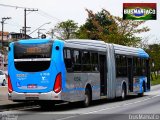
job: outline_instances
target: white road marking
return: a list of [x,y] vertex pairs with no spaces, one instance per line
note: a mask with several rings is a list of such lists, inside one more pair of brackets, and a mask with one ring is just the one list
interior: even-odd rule
[[86,113],[82,113],[78,115],[65,117],[64,118],[56,119],[57,120],[64,120],[72,118],[83,115],[91,114],[99,112],[108,110],[118,108],[124,106],[122,107],[126,106],[138,103],[146,101],[160,96],[160,95],[155,95],[157,96],[153,96],[142,100],[131,103],[127,103],[122,105],[114,106],[115,107],[106,108],[98,110],[92,111]]
[[155,95],[157,96],[153,96],[142,100],[129,103],[124,103],[126,104],[116,106],[109,108],[102,109],[95,111],[93,111],[86,113],[83,114],[90,114],[103,111],[112,109],[117,108],[124,106],[126,106],[134,104],[139,103],[152,99],[156,97],[159,97],[160,95]]
[[[115,106],[107,108],[103,108],[98,110],[90,111],[91,112],[76,114],[75,112],[75,115],[70,116],[62,118],[55,119],[57,120],[65,120],[77,117],[83,115],[92,114],[97,113],[103,111],[114,109],[121,107],[123,107],[135,104],[150,100],[160,96],[160,91],[158,90],[159,91],[155,90],[157,91],[151,91],[144,94],[147,95],[151,96],[152,97],[148,97],[138,101],[128,103],[124,103],[120,105]],[[20,110],[26,110],[26,108],[23,108],[25,109],[21,108]],[[29,108],[27,108],[27,109],[31,109]],[[3,86],[6,87],[8,86]],[[37,105],[36,107],[38,107]],[[61,114],[60,112],[59,114]],[[62,114],[64,114],[63,112]]]
[[77,115],[75,116],[69,116],[64,118],[56,119],[57,120],[64,120],[77,117]]

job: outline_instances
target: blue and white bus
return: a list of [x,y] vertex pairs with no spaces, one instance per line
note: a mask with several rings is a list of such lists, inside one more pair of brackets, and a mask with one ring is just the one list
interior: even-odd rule
[[143,49],[123,46],[119,45],[104,43],[106,42],[95,40],[79,40],[75,39],[62,41],[63,40],[39,39],[29,39],[27,40],[22,40],[11,43],[9,47],[8,64],[8,96],[10,100],[17,101],[40,101],[43,103],[42,106],[47,104],[51,105],[57,102],[61,102],[65,101],[70,102],[83,101],[84,106],[89,106],[92,100],[105,99],[112,99],[117,97],[121,97],[121,99],[125,99],[127,95],[136,94],[142,96],[144,92],[149,91],[150,89],[150,77],[149,60],[149,56]]

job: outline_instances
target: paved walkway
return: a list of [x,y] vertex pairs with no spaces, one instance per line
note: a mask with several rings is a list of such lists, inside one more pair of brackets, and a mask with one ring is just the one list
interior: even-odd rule
[[8,101],[8,90],[7,86],[0,86],[0,111],[2,109],[6,109],[4,108],[12,105],[16,105],[20,103],[10,101],[9,99]]

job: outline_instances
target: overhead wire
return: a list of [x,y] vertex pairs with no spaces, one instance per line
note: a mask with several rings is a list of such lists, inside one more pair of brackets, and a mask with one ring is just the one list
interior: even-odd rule
[[[45,17],[47,17],[56,21],[61,22],[63,20],[59,20],[61,19],[55,17],[40,9],[38,9],[37,13],[42,16]],[[0,4],[0,6],[7,7],[15,8],[18,9],[18,8],[23,9],[35,9],[33,8],[24,7],[18,6],[8,5],[4,4]],[[28,14],[29,14],[29,13],[28,12]]]
[[61,22],[62,22],[62,20],[49,14],[46,12],[40,9],[39,10],[37,13],[44,17],[47,17],[54,20],[54,21]]
[[32,9],[34,8],[23,7],[10,5],[2,4],[0,4],[0,6],[6,7],[10,7],[18,9],[18,8],[25,9]]
[[[48,18],[58,22],[59,23],[63,21],[64,20],[62,20],[58,18],[53,16],[46,12],[41,9],[37,9],[39,10],[36,12],[34,12],[46,18]],[[23,7],[19,6],[9,5],[4,4],[0,4],[0,6],[13,8],[17,9],[21,8],[19,9],[35,9],[33,8]],[[13,24],[9,24],[9,25],[14,26],[18,26],[22,27],[23,26],[16,24],[18,25]],[[27,15],[31,13],[30,11]]]

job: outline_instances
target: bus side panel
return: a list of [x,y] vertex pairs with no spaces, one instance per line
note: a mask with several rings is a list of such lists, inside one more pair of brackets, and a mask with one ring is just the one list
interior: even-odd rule
[[124,77],[119,77],[117,78],[116,79],[116,97],[120,97],[121,96],[121,92],[123,83],[125,83],[127,88],[126,87],[127,91],[128,94],[128,78]]
[[88,73],[88,81],[91,81],[89,83],[91,84],[92,90],[92,100],[96,100],[100,99],[100,73]]
[[67,73],[66,76],[66,86],[65,91],[67,95],[68,93],[68,98],[65,99],[67,99],[71,102],[80,101],[84,99],[84,97],[85,91],[83,85],[84,87],[85,83],[88,79],[88,78],[85,74],[84,76],[86,76],[82,81],[82,73]]
[[92,100],[100,99],[100,74],[98,73],[66,73],[66,85],[65,90],[63,94],[65,94],[65,97],[63,97],[64,100],[72,102],[79,101],[81,101],[85,99],[85,88],[87,84],[90,84],[92,88]]

